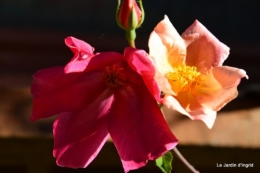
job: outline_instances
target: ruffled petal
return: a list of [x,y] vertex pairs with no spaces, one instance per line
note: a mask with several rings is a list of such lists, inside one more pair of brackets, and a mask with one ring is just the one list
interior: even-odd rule
[[176,98],[171,95],[167,94],[164,97],[163,101],[163,105],[172,110],[178,111],[178,112],[187,116],[192,119],[194,118],[180,105],[180,104],[176,99]]
[[139,50],[129,47],[127,48],[126,48],[124,53],[126,58],[126,60],[131,68],[136,72],[139,74],[140,74],[149,90],[153,96],[157,101],[160,101],[160,93],[161,91],[158,85],[155,81],[154,79],[155,75],[155,68],[152,61],[151,60],[148,56],[146,52],[142,50]]
[[103,53],[96,54],[96,55],[89,58],[84,59],[80,61],[72,61],[67,64],[65,68],[65,73],[71,73],[78,72],[89,71],[94,70],[101,69],[112,64],[120,61],[124,61],[125,59],[123,55],[116,52],[101,52]]
[[144,84],[137,87],[128,86],[121,90],[115,93],[115,101],[108,118],[108,130],[120,156],[125,172],[142,167],[146,164],[148,160],[153,160],[175,147],[177,143],[177,140],[170,130],[156,102],[150,94]]
[[74,58],[73,56],[72,61],[75,61],[85,59],[92,56],[94,51],[94,48],[92,46],[85,42],[76,38],[72,37],[67,37],[65,40],[65,44],[69,47],[74,54]]
[[54,139],[54,149],[53,154],[56,159],[57,165],[61,166],[73,168],[83,168],[89,165],[99,152],[109,136],[107,131],[106,124],[106,114],[109,110],[114,99],[111,94],[107,89],[94,101],[83,110],[71,113],[63,113],[59,115],[55,122],[53,127]]
[[[221,108],[236,97],[238,93],[237,91],[237,87],[240,82],[241,78],[245,77],[248,78],[245,71],[244,70],[232,67],[225,66],[221,66],[219,67],[215,67],[211,70],[209,76],[208,74],[207,80],[203,85],[201,91],[204,92],[196,96],[198,100],[204,107],[212,109],[216,111],[220,110]],[[204,91],[203,88],[214,88],[213,90],[207,89],[207,91]],[[208,81],[210,80],[211,82]]]
[[200,22],[196,20],[181,36],[186,41],[187,47],[187,51],[186,64],[190,66],[196,66],[199,70],[200,71],[204,72],[215,66],[221,66],[228,56],[229,54],[229,48],[218,40],[215,36],[204,27]]
[[165,14],[164,20],[158,23],[154,30],[151,34],[149,40],[148,47],[149,45],[149,54],[153,60],[155,64],[156,68],[160,73],[164,75],[165,73],[166,72],[173,71],[173,67],[180,65],[183,65],[185,62],[186,50],[186,46],[183,40],[178,33],[171,23],[166,15]]
[[[207,126],[208,128],[212,128],[216,118],[216,111],[206,108],[199,104],[195,97],[192,95],[186,96],[188,95],[180,95],[177,99],[174,97],[170,95],[165,95],[163,105],[170,109],[175,110],[182,114],[187,116],[188,117],[193,120],[200,120],[204,122]],[[182,104],[182,105],[180,104],[181,102]],[[185,107],[186,109],[183,108]]]
[[239,69],[234,67],[224,66],[220,66],[222,67],[216,67],[212,69],[212,73],[219,83],[224,87],[228,87],[237,86],[240,82],[242,80],[240,79],[246,77],[244,78],[248,79],[248,77],[246,73],[243,69]]
[[211,129],[213,126],[216,119],[217,112],[211,109],[210,109],[203,107],[201,109],[195,110],[188,113],[193,117],[194,120],[200,120],[204,122],[209,129]]
[[32,115],[31,120],[36,120],[40,118],[44,118],[63,112],[72,111],[76,111],[89,104],[105,89],[105,85],[101,78],[102,72],[98,71],[85,73],[78,73],[64,74],[64,67],[55,67],[38,71],[34,76],[34,79],[31,88],[31,92],[33,96],[33,102]]

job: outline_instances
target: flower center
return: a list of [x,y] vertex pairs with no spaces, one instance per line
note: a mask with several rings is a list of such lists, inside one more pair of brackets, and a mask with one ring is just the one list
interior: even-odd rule
[[175,70],[174,72],[169,72],[164,75],[169,79],[169,80],[171,84],[173,91],[177,92],[175,93],[182,92],[191,92],[194,86],[199,84],[201,73],[197,71],[197,68],[193,66],[186,66],[182,65],[184,66],[178,66]]
[[126,80],[126,77],[124,73],[123,72],[123,67],[121,67],[117,64],[115,64],[105,67],[105,69],[102,77],[105,82],[105,84],[106,84],[108,88],[117,88],[125,84]]

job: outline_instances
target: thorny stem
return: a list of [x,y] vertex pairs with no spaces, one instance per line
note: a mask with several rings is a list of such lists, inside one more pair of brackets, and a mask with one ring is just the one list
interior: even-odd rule
[[198,173],[200,172],[196,170],[183,156],[179,151],[176,146],[175,148],[174,146],[173,150],[179,158],[192,172],[193,173]]

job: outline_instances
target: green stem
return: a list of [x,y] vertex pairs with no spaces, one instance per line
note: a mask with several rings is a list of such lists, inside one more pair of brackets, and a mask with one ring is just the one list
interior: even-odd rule
[[135,42],[133,41],[129,41],[129,45],[134,48],[135,48]]
[[128,41],[130,46],[135,48],[135,42],[136,34],[135,29],[131,30],[126,30],[126,37]]
[[[185,167],[186,165],[188,169],[192,171],[192,173],[198,173],[200,172],[196,170],[184,157],[179,151],[176,146],[175,148],[174,146],[173,150],[175,153],[179,158],[185,165]],[[162,109],[163,107],[163,105],[162,104],[158,104],[159,107],[166,121],[166,118]],[[163,94],[162,92],[161,94]]]

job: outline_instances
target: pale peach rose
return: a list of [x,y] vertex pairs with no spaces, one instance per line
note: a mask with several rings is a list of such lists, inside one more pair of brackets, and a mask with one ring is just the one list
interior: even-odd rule
[[154,62],[157,72],[155,78],[165,95],[163,102],[166,107],[176,110],[188,116],[193,120],[202,120],[211,129],[213,125],[216,117],[216,111],[220,110],[225,105],[237,96],[237,87],[243,77],[249,78],[244,70],[227,66],[221,66],[229,54],[229,48],[222,43],[199,22],[197,20],[180,36],[169,20],[166,15],[163,20],[157,24],[149,39],[149,53]]

